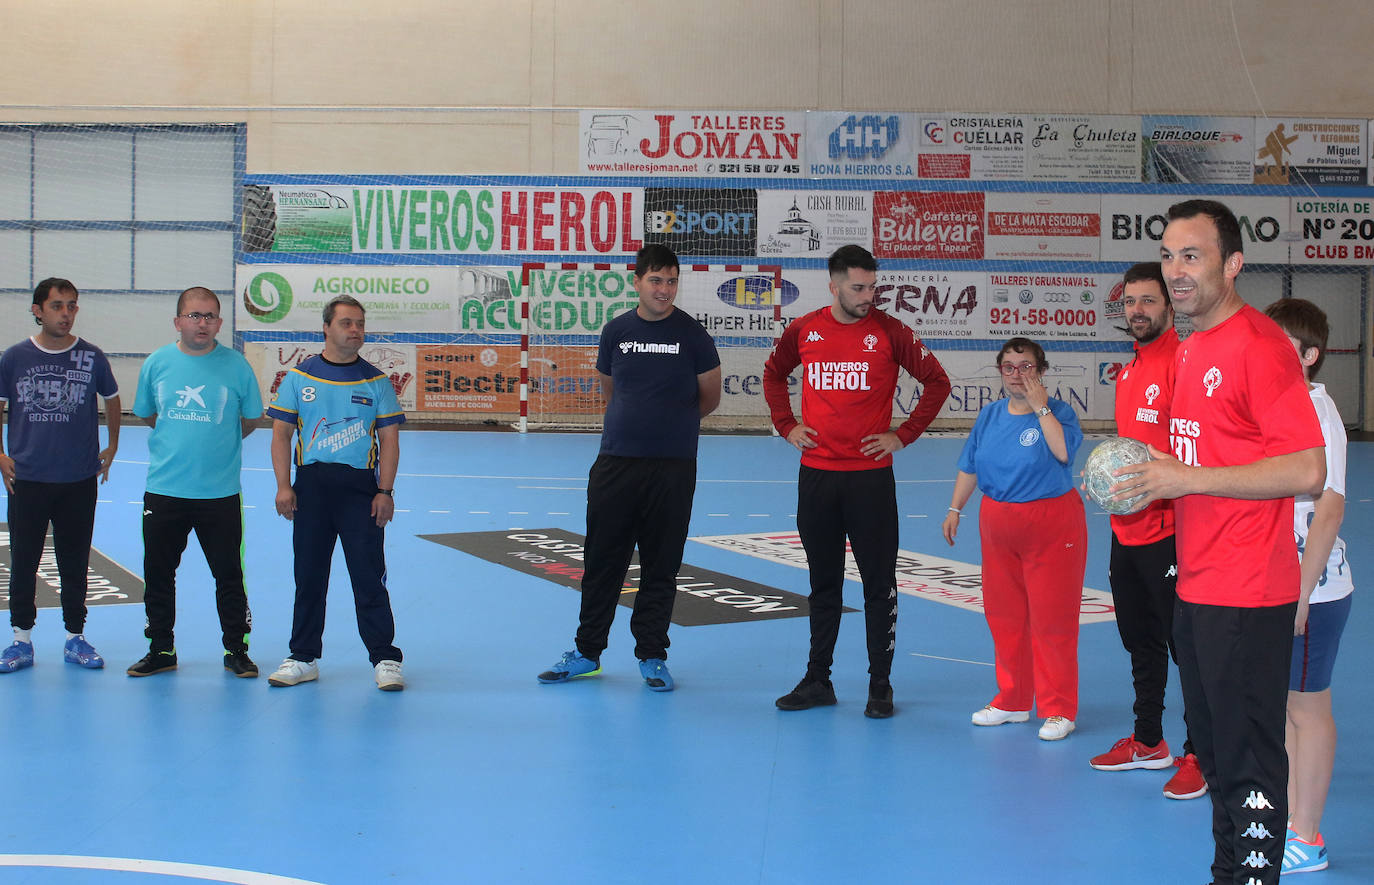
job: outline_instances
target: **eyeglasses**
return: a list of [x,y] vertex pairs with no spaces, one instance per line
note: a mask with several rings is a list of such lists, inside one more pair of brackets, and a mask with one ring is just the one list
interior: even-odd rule
[[221,318],[214,313],[192,312],[184,315],[178,315],[182,318],[194,322],[213,322]]
[[1025,375],[1036,369],[1036,365],[1029,363],[1023,363],[1014,365],[1010,363],[1005,362],[1000,365],[1000,370],[1003,375],[1010,376],[1019,374]]

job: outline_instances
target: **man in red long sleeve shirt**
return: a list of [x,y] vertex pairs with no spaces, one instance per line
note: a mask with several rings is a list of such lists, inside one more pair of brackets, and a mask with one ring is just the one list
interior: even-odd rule
[[[764,392],[776,431],[801,452],[797,523],[809,565],[811,649],[806,675],[792,692],[776,700],[780,710],[800,710],[837,703],[829,675],[841,617],[846,535],[863,581],[870,684],[865,716],[885,719],[894,713],[890,675],[895,643],[898,524],[892,454],[910,444],[928,427],[950,393],[950,382],[938,361],[906,325],[873,308],[877,265],[870,252],[853,244],[838,249],[829,259],[831,305],[798,318],[787,327],[764,368]],[[894,391],[900,370],[905,369],[923,385],[918,406],[894,432],[891,428]],[[788,376],[799,365],[803,366],[801,422],[793,414],[788,393]]]

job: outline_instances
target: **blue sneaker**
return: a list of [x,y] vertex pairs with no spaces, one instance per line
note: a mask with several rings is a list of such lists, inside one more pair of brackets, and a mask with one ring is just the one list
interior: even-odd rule
[[32,666],[34,662],[34,655],[32,643],[15,640],[13,644],[0,653],[0,672],[13,672]]
[[640,661],[639,665],[641,674],[645,680],[647,686],[651,691],[665,692],[674,690],[674,682],[663,659],[650,659]]
[[95,650],[82,634],[78,635],[66,641],[64,648],[64,660],[68,663],[72,663],[90,669],[99,669],[104,667],[105,661]]
[[1327,848],[1321,835],[1317,834],[1316,841],[1312,843],[1306,842],[1290,829],[1287,833],[1281,869],[1281,875],[1319,871],[1327,868],[1328,864]]
[[597,675],[602,671],[598,661],[584,657],[580,652],[574,650],[564,653],[558,661],[550,669],[539,674],[537,678],[540,683],[547,684],[554,684],[566,682],[576,678]]

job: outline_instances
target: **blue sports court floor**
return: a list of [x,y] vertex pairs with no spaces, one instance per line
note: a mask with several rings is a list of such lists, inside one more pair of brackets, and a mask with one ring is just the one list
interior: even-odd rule
[[[249,883],[811,883],[889,881],[945,883],[1203,883],[1210,863],[1209,802],[1163,799],[1167,771],[1095,772],[1087,761],[1131,729],[1128,663],[1111,622],[1084,623],[1081,633],[1081,709],[1077,733],[1057,744],[1036,740],[1035,723],[975,729],[968,716],[992,697],[991,644],[981,614],[929,598],[902,598],[894,679],[898,715],[882,722],[862,717],[867,682],[861,614],[845,616],[836,663],[837,707],[783,714],[772,705],[803,673],[808,639],[805,619],[775,616],[791,598],[766,588],[805,594],[806,572],[787,562],[794,530],[796,453],[775,437],[703,437],[692,538],[734,535],[735,550],[691,540],[684,559],[699,576],[690,607],[704,619],[757,618],[674,628],[670,662],[678,690],[652,694],[639,678],[623,608],[598,678],[542,687],[533,678],[570,647],[579,604],[557,552],[531,544],[531,534],[582,533],[586,473],[599,444],[596,435],[403,432],[397,520],[388,531],[389,575],[408,685],[403,693],[378,692],[356,631],[342,559],[338,555],[319,682],[270,690],[265,677],[287,653],[292,591],[289,525],[275,515],[266,430],[245,441],[246,558],[260,680],[236,680],[222,670],[209,575],[193,542],[179,577],[178,672],[133,680],[123,670],[145,652],[142,605],[93,605],[86,633],[110,663],[102,672],[62,664],[59,613],[40,613],[34,669],[0,677],[5,769],[0,835],[0,882],[16,883],[132,883],[201,880]],[[1345,529],[1358,590],[1336,674],[1335,707],[1342,738],[1324,827],[1332,866],[1311,881],[1346,885],[1374,880],[1374,756],[1369,752],[1374,690],[1362,674],[1374,670],[1374,609],[1362,602],[1374,572],[1374,443],[1352,443]],[[977,564],[977,526],[969,520],[952,552],[938,536],[961,439],[927,437],[897,456],[902,550]],[[140,504],[146,465],[146,429],[127,426],[110,482],[101,488],[94,546],[135,573],[141,573]],[[1109,525],[1101,512],[1090,516],[1089,587],[1105,591]],[[1177,685],[1171,683],[1165,735],[1176,747],[1183,739]],[[485,545],[500,564],[420,536]],[[498,540],[510,529],[525,530],[514,548],[499,550]],[[860,607],[859,585],[847,583],[847,601]]]

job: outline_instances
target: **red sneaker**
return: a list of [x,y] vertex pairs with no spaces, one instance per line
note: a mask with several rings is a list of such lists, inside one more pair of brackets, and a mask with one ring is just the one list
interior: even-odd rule
[[1196,756],[1191,753],[1177,758],[1175,762],[1178,770],[1164,787],[1163,792],[1165,796],[1172,799],[1183,800],[1201,797],[1208,792],[1208,787],[1200,770]]
[[1106,771],[1116,771],[1136,769],[1160,769],[1169,767],[1174,761],[1166,742],[1162,739],[1156,746],[1148,746],[1138,741],[1132,735],[1116,742],[1107,752],[1092,758],[1089,762],[1094,769]]

